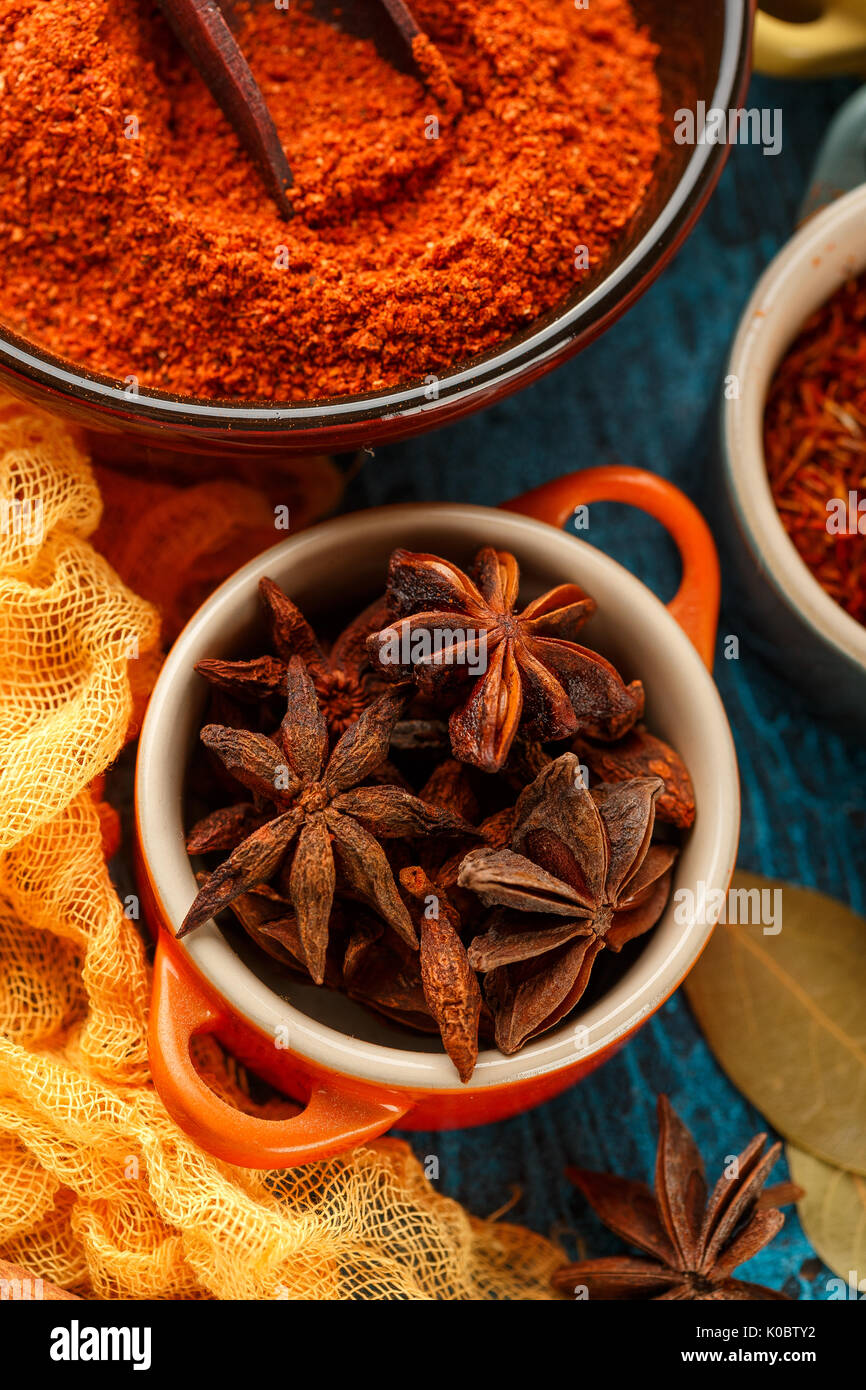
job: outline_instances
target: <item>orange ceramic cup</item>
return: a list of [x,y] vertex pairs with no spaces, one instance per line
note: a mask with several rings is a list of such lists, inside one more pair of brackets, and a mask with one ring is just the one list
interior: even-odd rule
[[[611,658],[627,678],[642,677],[652,729],[676,744],[690,768],[696,790],[697,819],[676,865],[674,890],[727,889],[735,862],[739,827],[739,792],[734,749],[724,710],[709,672],[719,600],[719,576],[714,544],[702,516],[676,488],[654,475],[619,466],[577,473],[541,487],[501,509],[445,504],[401,505],[352,514],[320,524],[258,557],[224,583],[191,620],[169,654],[151,699],[139,745],[136,791],[139,878],[146,917],[158,938],[150,1038],[151,1071],[158,1091],[177,1124],[216,1157],[248,1167],[286,1167],[323,1159],[391,1128],[450,1128],[500,1120],[556,1095],[609,1057],[676,989],[705,946],[714,923],[697,912],[684,921],[672,902],[640,952],[606,994],[509,1058],[492,1049],[481,1053],[471,1083],[461,1086],[437,1039],[413,1035],[335,992],[287,978],[239,934],[232,947],[212,921],[179,943],[172,934],[197,892],[184,846],[182,803],[184,770],[199,727],[206,690],[192,668],[202,657],[231,656],[261,629],[256,586],[263,575],[273,576],[312,618],[332,607],[359,607],[380,592],[389,554],[395,546],[441,553],[465,563],[485,542],[517,554],[527,595],[568,580],[582,585],[599,603],[585,639]],[[668,609],[618,563],[561,529],[577,505],[602,500],[627,501],[658,517],[674,537],[684,562],[681,588]],[[242,1062],[306,1106],[295,1117],[274,1121],[245,1116],[215,1096],[194,1070],[188,1049],[193,1034],[211,1032]]]

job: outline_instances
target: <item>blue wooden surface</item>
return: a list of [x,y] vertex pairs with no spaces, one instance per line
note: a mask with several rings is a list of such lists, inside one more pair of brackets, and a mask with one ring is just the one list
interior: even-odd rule
[[[647,467],[674,480],[700,503],[714,454],[713,417],[725,355],[741,311],[759,274],[790,233],[821,135],[854,84],[840,80],[800,84],[755,79],[748,104],[783,108],[784,150],[774,159],[751,147],[735,147],[714,199],[679,257],[628,315],[582,355],[520,395],[445,430],[382,450],[351,484],[347,509],[416,498],[492,504],[577,467],[616,461]],[[704,1042],[683,994],[678,992],[616,1059],[567,1094],[520,1118],[468,1132],[408,1136],[417,1153],[439,1157],[441,1188],[481,1216],[495,1211],[520,1188],[512,1218],[594,1255],[621,1250],[562,1176],[566,1163],[649,1178],[655,1147],[654,1095],[664,1090],[695,1133],[714,1178],[722,1161],[767,1124],[726,1079]],[[743,644],[739,661],[717,659],[716,674],[736,739],[744,788],[740,866],[825,890],[866,911],[862,848],[866,826],[866,749],[808,716],[796,693],[780,681]],[[591,540],[625,563],[666,598],[674,591],[676,560],[654,523],[612,507],[593,509]],[[745,1267],[749,1277],[805,1299],[826,1297],[827,1269],[819,1265],[792,1209],[780,1238]],[[723,602],[721,633],[744,631],[737,614]]]

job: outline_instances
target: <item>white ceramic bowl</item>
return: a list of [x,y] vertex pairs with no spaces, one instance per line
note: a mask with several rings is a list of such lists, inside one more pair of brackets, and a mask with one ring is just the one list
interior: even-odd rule
[[[261,625],[256,587],[262,575],[274,578],[312,619],[332,606],[357,608],[381,591],[390,552],[397,545],[440,553],[465,564],[483,542],[513,551],[521,563],[524,593],[534,594],[563,581],[577,581],[600,605],[585,638],[612,659],[627,679],[639,674],[647,690],[648,721],[655,732],[675,744],[690,769],[696,791],[697,819],[676,865],[674,887],[726,889],[735,863],[739,824],[739,795],[735,755],[726,716],[712,679],[690,640],[662,603],[635,577],[596,549],[544,523],[510,512],[470,506],[422,504],[382,508],[325,522],[266,552],[234,575],[203,605],[175,643],[154,690],[141,736],[136,781],[139,851],[150,918],[171,931],[181,922],[197,890],[184,846],[183,777],[199,728],[207,688],[192,668],[201,658],[236,654]],[[219,1141],[216,1111],[205,1126],[190,1113],[200,1102],[182,1098],[177,1076],[188,1040],[172,1035],[171,1012],[189,1014],[188,1031],[210,1026],[255,1065],[290,1087],[293,1079],[309,1094],[316,1084],[364,1099],[384,1096],[406,1128],[475,1123],[513,1112],[558,1091],[607,1055],[666,999],[695,962],[713,927],[705,921],[676,922],[671,904],[635,959],[604,996],[510,1058],[494,1050],[482,1051],[471,1083],[461,1088],[438,1039],[411,1035],[333,991],[289,980],[251,947],[243,961],[212,921],[177,944],[161,933],[173,972],[155,1012],[154,1075],[170,1109],[202,1142],[239,1162],[255,1162],[255,1153]],[[178,979],[197,979],[207,1002],[188,1010]],[[280,1029],[289,1041],[276,1069],[266,1062]]]
[[725,372],[739,382],[740,398],[724,400],[722,416],[722,512],[716,530],[722,536],[736,576],[740,602],[766,656],[784,674],[810,694],[823,713],[861,721],[866,720],[866,628],[844,611],[824,590],[806,566],[786,532],[773,501],[763,452],[763,420],[767,393],[776,369],[807,319],[849,278],[866,270],[866,184],[843,197],[807,222],[781,250],[759,281],[741,319]]

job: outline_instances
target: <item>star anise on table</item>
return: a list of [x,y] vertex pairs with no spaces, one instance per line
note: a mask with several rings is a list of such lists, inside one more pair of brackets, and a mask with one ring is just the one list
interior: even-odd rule
[[370,703],[387,688],[387,682],[370,664],[366,647],[368,637],[380,629],[388,617],[384,599],[377,600],[362,611],[340,634],[327,653],[297,605],[272,580],[266,577],[259,582],[259,594],[265,612],[271,644],[275,653],[244,661],[202,660],[196,664],[195,670],[216,687],[242,700],[258,703],[267,698],[285,695],[288,663],[295,656],[301,657],[311,674],[332,737],[341,735]]
[[[447,810],[430,806],[399,786],[364,785],[387,758],[390,734],[405,705],[406,690],[397,688],[377,698],[345,732],[330,752],[326,723],[309,673],[300,655],[288,662],[286,678],[287,712],[273,738],[251,731],[206,725],[201,732],[201,741],[219,757],[234,778],[253,793],[252,813],[235,806],[220,823],[216,812],[194,827],[188,843],[200,851],[228,846],[234,835],[242,836],[196,896],[177,934],[182,936],[233,903],[239,896],[275,878],[294,910],[309,973],[318,984],[323,981],[330,920],[339,869],[341,890],[369,905],[414,948],[419,942],[379,839],[434,834],[473,835],[473,828]],[[266,819],[246,834],[247,826],[266,814]]]
[[664,785],[659,778],[643,778],[586,789],[577,756],[567,752],[547,766],[519,796],[510,848],[477,847],[463,859],[458,881],[494,910],[483,933],[473,940],[467,953],[471,966],[485,975],[485,998],[494,1016],[496,1044],[506,1055],[517,1051],[529,1037],[548,1030],[571,1011],[585,992],[595,960],[605,948],[616,952],[655,925],[666,906],[677,847],[652,843],[656,800]]
[[611,664],[573,639],[595,609],[595,602],[575,584],[562,584],[517,611],[520,569],[513,555],[486,546],[477,553],[471,577],[450,561],[428,554],[397,549],[391,556],[386,597],[393,621],[367,641],[371,658],[391,680],[413,679],[426,698],[455,700],[448,723],[454,757],[493,773],[504,765],[518,729],[542,741],[558,740],[582,731],[600,739],[613,739],[628,730],[643,713],[644,697],[640,681],[627,686]]
[[791,1183],[764,1190],[765,1183],[782,1150],[779,1142],[764,1153],[766,1134],[758,1134],[718,1180],[709,1199],[703,1164],[691,1133],[675,1113],[666,1096],[658,1096],[659,1135],[654,1192],[642,1182],[581,1170],[568,1170],[568,1174],[607,1227],[649,1257],[615,1256],[591,1259],[564,1266],[554,1277],[555,1287],[569,1295],[585,1288],[591,1297],[615,1300],[787,1300],[786,1294],[731,1277],[734,1270],[771,1242],[785,1221],[776,1205],[795,1201],[802,1192]]

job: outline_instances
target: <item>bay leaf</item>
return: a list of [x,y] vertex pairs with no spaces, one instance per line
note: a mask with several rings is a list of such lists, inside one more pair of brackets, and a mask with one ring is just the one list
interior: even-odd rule
[[798,1214],[808,1239],[824,1262],[842,1279],[857,1289],[859,1285],[866,1292],[866,1178],[825,1163],[821,1160],[789,1144],[785,1148],[792,1179],[806,1191],[797,1204]]
[[688,997],[710,1047],[732,1081],[789,1141],[828,1163],[866,1176],[866,921],[843,904],[818,892],[740,872],[734,875],[732,889],[781,891],[781,931],[769,935],[754,917],[749,925],[718,924],[708,945],[685,984]]

